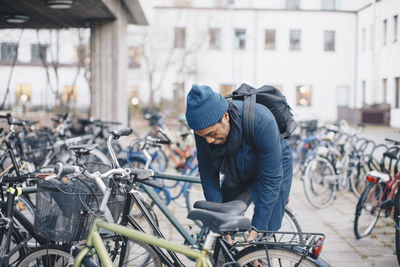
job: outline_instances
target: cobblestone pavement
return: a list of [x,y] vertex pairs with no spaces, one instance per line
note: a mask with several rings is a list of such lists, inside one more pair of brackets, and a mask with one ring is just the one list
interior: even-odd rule
[[[353,228],[355,208],[358,200],[351,192],[342,192],[338,193],[336,198],[330,206],[326,208],[317,210],[310,206],[305,197],[300,179],[294,177],[291,193],[289,206],[295,211],[303,231],[316,232],[321,232],[326,235],[326,239],[322,253],[322,257],[333,266],[398,266],[395,248],[394,225],[392,217],[386,218],[384,216],[380,217],[377,225],[371,235],[360,240],[356,240],[353,232]],[[363,135],[382,143],[385,137],[396,139],[400,139],[400,135],[397,129],[375,126],[369,126]],[[183,198],[174,203],[169,206],[178,220],[188,228],[192,227],[192,233],[198,230],[191,221],[186,218],[187,213]],[[177,231],[164,218],[160,212],[156,209],[162,230],[168,239],[182,244],[183,240]],[[181,258],[189,267],[195,264],[183,257]]]

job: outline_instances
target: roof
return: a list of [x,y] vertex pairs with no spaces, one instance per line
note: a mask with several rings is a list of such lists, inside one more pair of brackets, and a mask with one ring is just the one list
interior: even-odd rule
[[[63,28],[90,27],[90,22],[96,20],[115,20],[118,15],[111,11],[114,6],[112,1],[119,1],[126,12],[128,16],[128,23],[143,25],[147,25],[148,23],[138,0],[75,0],[73,6],[68,9],[58,9],[50,8],[47,4],[47,0],[0,0],[0,28],[4,29],[9,28],[31,28],[35,29],[50,28]],[[23,23],[9,23],[4,20],[6,15],[25,15],[29,17],[28,21]]]

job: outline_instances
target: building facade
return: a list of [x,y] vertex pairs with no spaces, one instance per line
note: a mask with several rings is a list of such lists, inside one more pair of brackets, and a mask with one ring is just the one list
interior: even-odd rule
[[[360,109],[367,104],[381,104],[386,103],[378,91],[385,85],[386,102],[391,104],[391,125],[398,127],[396,101],[388,97],[396,94],[396,79],[399,75],[398,61],[388,55],[399,54],[398,43],[394,41],[394,30],[390,24],[398,23],[396,17],[400,10],[400,2],[395,0],[367,1],[312,0],[238,1],[182,1],[158,1],[154,8],[154,14],[151,27],[159,30],[145,29],[151,37],[147,42],[141,42],[137,30],[131,29],[131,45],[137,44],[143,48],[141,64],[143,68],[133,69],[129,72],[134,79],[130,83],[139,88],[149,88],[149,75],[157,93],[157,83],[161,84],[162,90],[158,97],[176,96],[175,91],[183,87],[185,91],[181,103],[193,83],[208,84],[217,91],[228,93],[244,82],[257,87],[266,84],[274,85],[284,93],[296,116],[300,119],[314,117],[326,120],[335,120],[341,117],[338,111],[345,106],[350,114],[353,109]],[[375,45],[375,52],[361,50],[360,36],[363,28],[375,23],[382,24],[383,17],[387,17],[387,46]],[[169,67],[149,70],[148,66],[163,65]],[[140,90],[141,96],[147,99],[149,90]],[[379,37],[384,33],[375,33],[374,42],[379,43]],[[368,80],[375,79],[374,85]],[[362,89],[364,80],[367,87]],[[148,47],[153,47],[153,53]]]

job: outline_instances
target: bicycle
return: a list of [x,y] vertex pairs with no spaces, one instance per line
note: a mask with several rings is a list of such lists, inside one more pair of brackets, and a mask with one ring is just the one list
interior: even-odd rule
[[[83,249],[75,258],[73,266],[79,266],[89,253],[94,252],[100,263],[104,266],[113,266],[113,260],[109,254],[109,250],[103,242],[103,238],[100,233],[100,228],[117,234],[126,241],[128,237],[136,245],[135,250],[131,250],[129,246],[125,246],[123,241],[122,246],[129,249],[129,255],[135,252],[135,262],[147,266],[161,266],[161,262],[170,266],[184,266],[179,262],[173,263],[164,258],[160,257],[160,252],[154,249],[161,248],[185,255],[196,260],[196,266],[213,266],[221,250],[228,262],[234,266],[243,266],[255,260],[269,262],[274,259],[278,261],[289,260],[289,263],[301,263],[301,266],[326,266],[325,262],[318,258],[324,239],[324,235],[312,233],[296,233],[262,232],[259,238],[253,241],[248,241],[245,237],[231,246],[223,239],[223,235],[250,231],[250,222],[248,218],[241,216],[207,210],[195,210],[188,214],[188,218],[201,221],[205,227],[210,229],[201,249],[172,243],[145,233],[126,227],[105,221],[99,218],[95,219],[89,233]],[[37,250],[26,256],[18,265],[20,267],[31,266],[32,263],[47,261],[51,264],[65,266],[73,261],[72,255],[60,248],[54,247],[50,248],[46,247]],[[85,171],[83,175],[96,179],[118,173],[130,178],[133,182],[151,184],[152,170],[113,169],[106,174],[91,174]],[[302,235],[305,241],[301,243],[295,241],[291,242],[285,241],[278,235]],[[100,214],[107,214],[106,209],[110,194],[105,193],[99,208]],[[216,242],[216,250],[212,259],[212,245]],[[125,256],[128,254],[120,254],[120,260],[126,261]],[[237,252],[240,247],[250,246],[243,249]],[[146,253],[138,256],[137,252]],[[294,240],[299,238],[289,238]],[[259,253],[263,251],[264,255]]]
[[366,165],[362,159],[361,151],[356,148],[355,145],[358,139],[355,132],[351,134],[342,133],[336,128],[331,128],[326,136],[322,138],[315,151],[314,157],[308,159],[305,164],[302,174],[303,188],[308,201],[314,208],[323,208],[329,205],[335,197],[337,191],[346,191],[350,189],[357,197],[359,194],[358,190],[364,187],[360,183],[360,178],[366,172],[363,165]]
[[[385,217],[389,217],[393,208],[395,209],[394,218],[397,232],[399,223],[398,218],[398,212],[399,208],[398,204],[399,196],[398,184],[400,180],[400,172],[398,169],[400,161],[400,142],[388,139],[384,139],[387,141],[392,141],[397,146],[388,148],[388,149],[383,155],[380,165],[381,170],[379,171],[375,170],[368,173],[365,178],[369,183],[363,192],[357,204],[355,213],[354,228],[354,233],[357,239],[360,239],[371,234],[379,218],[382,211],[385,211]],[[398,244],[396,240],[396,249]]]

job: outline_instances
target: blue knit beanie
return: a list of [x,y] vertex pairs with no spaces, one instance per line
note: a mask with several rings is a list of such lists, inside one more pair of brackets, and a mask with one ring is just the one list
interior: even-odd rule
[[215,92],[208,86],[203,86],[194,84],[191,89],[187,96],[186,107],[186,119],[189,127],[194,130],[200,130],[209,127],[213,125],[222,119],[223,115],[227,112],[228,108],[228,103],[226,99],[220,94]]

